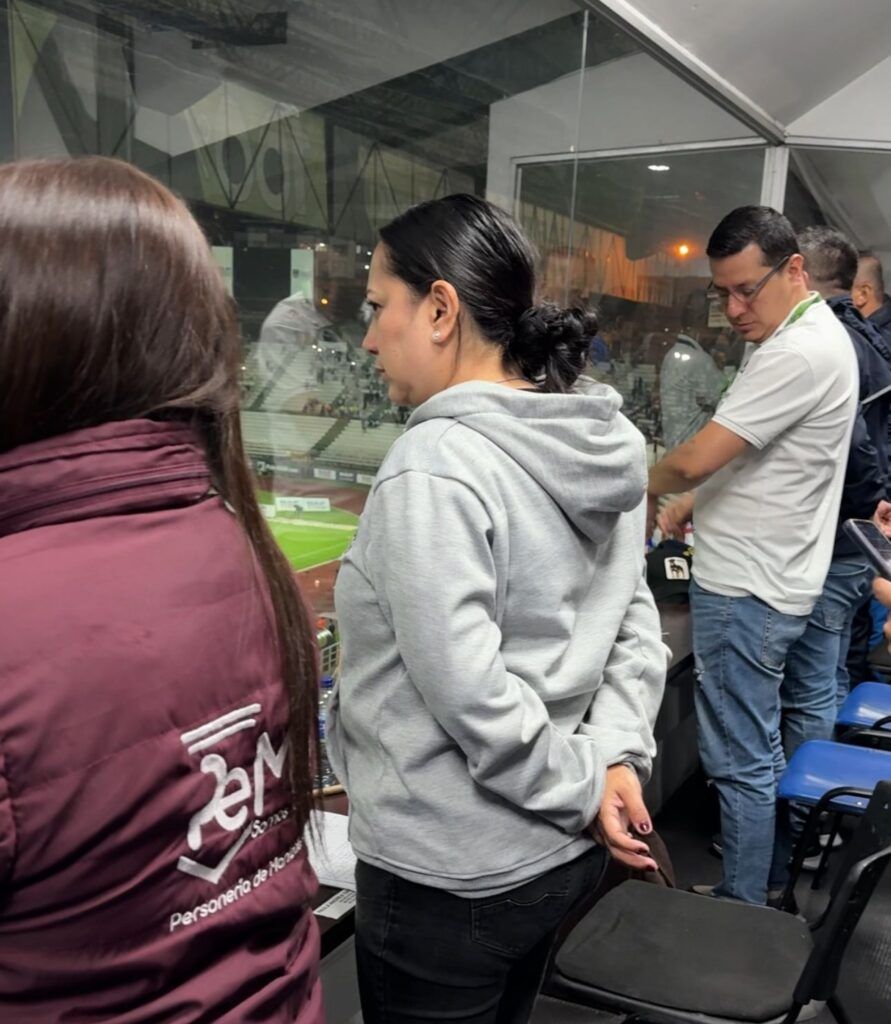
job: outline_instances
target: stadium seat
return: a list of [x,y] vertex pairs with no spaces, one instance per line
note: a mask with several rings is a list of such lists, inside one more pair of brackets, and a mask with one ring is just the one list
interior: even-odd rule
[[835,992],[846,946],[891,856],[891,780],[877,785],[846,853],[844,868],[837,877],[827,910],[813,926],[794,916],[736,901],[717,899],[631,880],[608,892],[573,929],[557,953],[543,992],[563,1000],[624,1016],[625,1024],[780,1024],[795,1024],[806,1005],[825,1000],[838,1024],[851,1024]]
[[830,836],[811,886],[818,889],[831,851],[841,814],[862,815],[875,786],[880,780],[891,778],[891,752],[822,740],[804,742],[794,753],[778,784],[778,799],[811,808],[806,823],[793,854],[789,880],[782,905],[788,909],[792,906],[794,887],[808,852],[816,843],[821,816],[828,811],[834,816]]
[[839,711],[836,724],[839,738],[845,742],[875,747],[885,750],[891,750],[891,685],[878,682],[864,682],[855,687],[849,694]]

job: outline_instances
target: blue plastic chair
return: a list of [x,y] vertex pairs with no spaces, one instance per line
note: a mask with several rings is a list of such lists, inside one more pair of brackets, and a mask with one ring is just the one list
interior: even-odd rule
[[816,842],[820,817],[827,810],[835,816],[830,838],[811,888],[818,889],[837,830],[838,817],[842,814],[862,815],[878,782],[891,777],[891,752],[851,744],[820,740],[804,742],[794,753],[778,785],[778,798],[812,808],[795,849],[790,870],[790,879],[783,901],[784,909],[791,908],[793,891],[808,849]]
[[891,752],[874,750],[826,740],[814,740],[803,743],[793,754],[779,782],[778,793],[780,798],[813,807],[820,804],[822,809],[839,810],[848,813],[862,813],[878,781],[891,777]]
[[877,682],[865,682],[856,686],[848,695],[838,713],[837,724],[840,740],[880,747],[882,749],[891,749],[891,685]]

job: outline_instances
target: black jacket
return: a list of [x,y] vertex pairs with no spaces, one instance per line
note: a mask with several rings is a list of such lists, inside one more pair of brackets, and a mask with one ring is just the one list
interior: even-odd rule
[[867,322],[875,326],[885,342],[886,348],[886,357],[891,363],[891,298],[886,295],[883,305],[867,319]]
[[848,332],[857,357],[860,377],[859,404],[854,424],[840,509],[834,557],[856,556],[860,552],[841,530],[841,525],[847,518],[870,518],[880,500],[891,497],[891,445],[888,432],[891,407],[891,351],[873,324],[863,318],[848,296],[838,296],[826,300]]

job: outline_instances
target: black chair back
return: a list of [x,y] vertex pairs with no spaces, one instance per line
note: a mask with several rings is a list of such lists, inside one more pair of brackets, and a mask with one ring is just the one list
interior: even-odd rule
[[840,741],[858,746],[863,746],[875,749],[891,751],[891,716],[887,716],[868,728],[852,728],[839,736]]
[[811,1000],[826,1000],[833,996],[836,990],[842,960],[848,943],[865,908],[891,857],[891,780],[885,780],[878,783],[861,820],[849,844],[832,888],[830,901],[815,930],[815,945],[796,986],[794,998],[802,1006]]

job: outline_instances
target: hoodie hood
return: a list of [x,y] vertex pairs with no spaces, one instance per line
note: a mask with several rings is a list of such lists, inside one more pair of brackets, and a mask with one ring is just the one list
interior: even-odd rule
[[438,393],[413,411],[407,425],[408,431],[430,420],[452,419],[488,439],[521,467],[553,500],[577,529],[595,542],[602,542],[612,531],[619,513],[631,511],[643,501],[647,479],[644,437],[621,412],[622,399],[612,387],[582,377],[571,394],[549,394],[517,390],[486,382],[468,382]]

